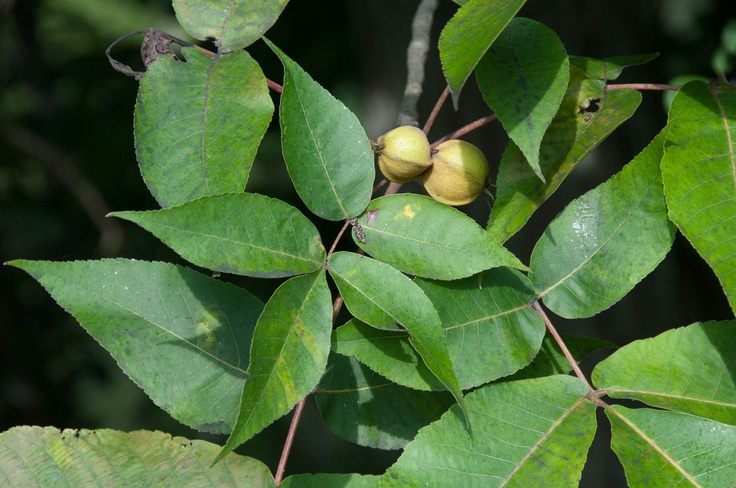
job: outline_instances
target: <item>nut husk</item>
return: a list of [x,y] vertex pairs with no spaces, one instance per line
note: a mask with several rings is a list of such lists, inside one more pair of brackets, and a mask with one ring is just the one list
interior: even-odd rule
[[454,139],[444,142],[436,147],[432,157],[432,167],[423,175],[422,182],[426,191],[432,198],[448,205],[457,206],[468,204],[477,198],[484,189],[489,172],[488,162],[482,152],[474,145],[462,140]]
[[383,175],[390,181],[398,183],[404,183],[421,175],[432,163],[430,145],[424,132],[419,128],[412,126],[400,126],[379,137],[377,141],[378,165]]

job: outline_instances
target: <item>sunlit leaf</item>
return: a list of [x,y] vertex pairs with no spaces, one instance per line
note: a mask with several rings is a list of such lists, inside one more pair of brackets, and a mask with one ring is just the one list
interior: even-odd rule
[[605,409],[612,426],[613,437],[611,445],[624,466],[629,486],[633,488],[687,486],[720,488],[731,486],[736,478],[736,427],[684,414],[648,409],[630,409],[620,406]]
[[725,85],[708,85],[698,81],[689,83],[683,87],[673,101],[667,126],[667,142],[662,163],[662,170],[670,218],[714,271],[721,283],[732,309],[736,311],[736,241],[733,237],[736,233],[736,148],[736,87]]
[[459,211],[425,196],[413,194],[397,194],[377,198],[370,203],[365,213],[358,218],[365,242],[361,242],[354,233],[355,242],[371,256],[407,273],[428,278],[448,280],[462,278],[490,268],[505,266],[527,269],[516,257],[492,238],[473,220]]
[[269,46],[280,58],[284,66],[284,83],[279,112],[280,116],[283,154],[289,174],[300,197],[313,213],[328,220],[341,220],[357,216],[364,210],[370,199],[375,175],[374,156],[368,139],[357,117],[344,105],[316,82],[297,64],[269,42]]
[[663,152],[664,134],[660,135],[619,173],[603,184],[570,203],[549,225],[533,250],[530,262],[530,278],[537,292],[547,306],[558,315],[569,318],[590,317],[611,306],[624,296],[656,267],[667,254],[674,240],[675,228],[668,219],[659,166]]
[[636,341],[622,348],[596,366],[593,372],[593,380],[597,388],[605,390],[610,397],[637,399],[656,407],[674,410],[707,418],[736,426],[736,381],[733,376],[736,366],[736,321],[719,322],[697,323],[686,327],[667,331],[654,338]]
[[332,354],[326,373],[315,393],[315,398],[326,425],[332,432],[349,441],[361,445],[384,449],[399,449],[404,447],[416,434],[420,428],[438,419],[455,401],[450,392],[422,392],[402,387],[375,373],[352,357]]
[[228,434],[234,426],[243,385],[248,376],[249,346],[256,321],[263,307],[261,302],[244,290],[185,268],[163,263],[107,259],[99,261],[62,262],[16,261],[8,263],[26,271],[42,284],[56,301],[68,312],[115,358],[122,370],[148,394],[154,402],[182,423],[203,431]]
[[0,435],[0,478],[7,487],[56,486],[107,488],[113,486],[204,486],[266,488],[275,487],[275,482],[267,466],[255,459],[233,454],[214,467],[209,467],[221,446],[201,440],[191,440],[160,432],[138,431],[128,433],[106,429],[91,430],[59,429],[52,427],[24,427],[13,427]]
[[317,385],[325,370],[329,353],[332,313],[331,297],[323,270],[309,274],[290,278],[279,287],[270,298],[257,322],[253,337],[249,370],[250,377],[242,392],[242,398],[236,424],[218,459],[249,439],[276,420],[286,414]]
[[444,73],[453,96],[454,104],[457,109],[460,91],[477,64],[491,45],[523,5],[526,0],[470,0],[461,7],[443,29],[439,41],[440,56]]
[[402,331],[408,331],[411,344],[420,355],[428,368],[449,390],[464,410],[463,396],[452,365],[439,318],[431,302],[417,285],[399,271],[384,263],[355,253],[339,252],[333,254],[329,260],[329,272],[335,281],[349,311],[357,318],[377,328]]
[[408,444],[399,460],[382,477],[382,486],[445,486],[459,487],[470,486],[499,487],[503,486],[540,487],[577,486],[586,457],[596,429],[595,406],[585,398],[588,388],[581,380],[568,376],[554,376],[544,378],[489,385],[467,394],[468,419],[473,431],[466,430],[455,406],[439,420],[421,430],[414,441]]
[[275,23],[289,0],[251,0],[238,2],[234,0],[174,0],[173,4],[177,19],[184,29],[191,35],[200,40],[213,39],[222,52],[229,52],[244,48],[260,38]]
[[566,90],[569,78],[569,63],[564,46],[554,31],[531,19],[516,18],[511,21],[481,60],[476,69],[476,79],[485,101],[497,116],[509,136],[521,150],[533,170],[543,182],[544,176],[539,164],[539,152],[542,139],[560,105]]
[[194,264],[213,270],[257,277],[281,277],[310,272],[320,268],[325,258],[325,251],[316,228],[299,210],[279,200],[256,194],[234,193],[205,197],[168,209],[144,212],[115,212],[110,215],[134,222],[152,233],[183,257]]
[[150,66],[141,80],[135,111],[135,146],[141,173],[150,191],[162,207],[174,206],[202,196],[220,193],[243,191],[259,144],[270,122],[274,107],[268,92],[266,79],[257,63],[244,50],[211,58],[193,48],[182,48],[186,62],[178,61],[168,56],[161,56]]
[[547,183],[542,182],[529,166],[522,152],[513,142],[509,143],[502,157],[496,184],[496,201],[490,215],[487,230],[501,244],[517,232],[527,221],[534,211],[556,191],[564,180],[582,159],[634,113],[641,100],[639,92],[629,89],[607,91],[603,82],[588,79],[577,68],[571,67],[570,82],[561,106],[544,136],[540,150],[540,167]]

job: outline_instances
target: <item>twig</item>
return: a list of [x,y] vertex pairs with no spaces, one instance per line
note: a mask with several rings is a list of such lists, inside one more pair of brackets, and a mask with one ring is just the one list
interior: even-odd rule
[[532,308],[540,314],[548,330],[555,340],[570,364],[577,377],[586,383],[591,391],[595,393],[595,389],[590,384],[580,368],[561,337],[553,325],[537,300],[532,303]]
[[628,88],[638,90],[656,90],[661,91],[672,90],[676,91],[682,88],[678,85],[660,84],[640,83],[633,83],[629,84],[613,84],[607,85],[607,89],[611,90],[624,89]]
[[437,116],[439,111],[444,103],[450,92],[449,84],[444,90],[440,96],[428,118],[422,130],[426,134],[428,134]]
[[280,460],[274,477],[276,485],[279,485],[282,481],[285,470],[286,464],[293,442],[295,435],[306,400],[305,396],[296,406],[294,412]]
[[82,173],[75,162],[58,148],[28,129],[18,126],[6,128],[3,134],[8,143],[27,154],[39,162],[49,173],[53,174],[76,199],[100,233],[98,248],[101,254],[107,256],[116,254],[122,245],[123,237],[123,231],[121,226],[117,221],[105,218],[105,215],[111,211],[110,207],[100,192]]
[[495,114],[491,114],[491,115],[481,118],[464,126],[440,139],[431,144],[432,149],[433,148],[445,141],[451,139],[455,139],[460,137],[472,131],[497,119],[497,117]]
[[275,92],[280,93],[282,93],[283,89],[283,87],[275,82],[269,79],[267,79],[267,83],[269,88]]
[[422,0],[417,9],[412,24],[412,37],[407,52],[407,80],[399,114],[397,120],[398,126],[407,125],[418,126],[418,119],[417,104],[422,92],[422,87],[424,80],[424,67],[430,43],[429,36],[435,10],[440,0]]

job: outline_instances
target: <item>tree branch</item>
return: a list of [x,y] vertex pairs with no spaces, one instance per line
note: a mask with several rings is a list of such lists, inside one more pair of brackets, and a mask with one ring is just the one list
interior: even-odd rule
[[412,24],[412,38],[407,50],[407,80],[399,114],[397,120],[398,126],[407,125],[418,126],[418,119],[417,104],[422,92],[422,87],[424,80],[424,67],[429,47],[429,37],[435,11],[438,5],[439,0],[422,0],[416,11]]

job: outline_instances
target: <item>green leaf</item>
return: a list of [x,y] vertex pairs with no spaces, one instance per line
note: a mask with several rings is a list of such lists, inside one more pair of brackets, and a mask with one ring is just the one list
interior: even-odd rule
[[317,385],[325,370],[329,353],[332,324],[332,307],[330,293],[323,270],[309,274],[291,278],[278,287],[267,303],[255,327],[251,349],[250,378],[242,391],[242,398],[236,424],[226,444],[218,456],[218,460],[288,412]]
[[[503,379],[505,381],[513,381],[532,378],[539,378],[556,374],[566,374],[572,372],[572,367],[557,343],[551,335],[546,333],[539,352],[531,364],[510,376]],[[578,364],[587,354],[601,349],[616,348],[615,344],[591,338],[561,334],[563,341]]]
[[423,392],[402,387],[375,373],[352,357],[333,354],[330,358],[326,374],[315,393],[315,398],[326,426],[334,433],[344,439],[360,445],[383,449],[401,449],[414,437],[420,428],[438,419],[456,400],[447,392]]
[[605,410],[612,425],[613,437],[611,445],[624,466],[629,487],[659,487],[690,486],[720,488],[733,485],[736,475],[736,427],[683,414],[647,409],[630,409],[620,406],[614,406]]
[[237,455],[230,456],[220,464],[210,468],[209,465],[219,450],[219,446],[200,440],[191,440],[160,432],[138,431],[127,433],[107,429],[91,430],[66,429],[62,431],[53,427],[23,427],[14,427],[0,435],[0,478],[5,486],[17,487],[48,486],[90,487],[133,486],[206,486],[264,488],[275,487],[275,482],[267,466],[255,459]]
[[473,433],[466,431],[455,407],[438,421],[420,430],[415,440],[408,445],[399,459],[382,477],[382,486],[448,486],[457,487],[472,486],[495,487],[507,486],[538,487],[577,486],[589,447],[595,432],[595,406],[584,398],[588,390],[583,381],[567,376],[555,376],[544,378],[489,385],[467,394],[468,421],[473,428]]
[[451,360],[462,389],[468,389],[513,373],[531,362],[539,350],[545,331],[545,325],[540,315],[529,306],[535,298],[534,290],[526,277],[517,271],[505,268],[497,268],[466,279],[451,281],[433,281],[416,279],[415,283],[421,288],[434,305],[439,315],[446,338]]
[[736,219],[732,218],[736,213],[736,87],[724,85],[709,85],[699,82],[691,82],[683,87],[673,101],[667,126],[668,133],[662,169],[670,218],[717,275],[732,308],[736,311],[736,240],[732,238],[736,233]]
[[611,306],[622,298],[664,259],[674,240],[675,229],[668,219],[659,166],[663,152],[664,132],[660,135],[619,173],[603,184],[570,203],[549,225],[533,250],[530,262],[530,278],[538,295],[542,297],[545,305],[558,315],[568,318],[590,317]]
[[408,331],[412,345],[420,355],[428,368],[450,391],[464,410],[463,396],[450,359],[439,317],[431,302],[417,285],[399,271],[384,263],[355,253],[337,252],[329,258],[329,272],[335,281],[349,311],[357,318],[377,328]]
[[736,321],[719,322],[697,323],[684,328],[669,330],[656,337],[634,342],[622,348],[596,366],[592,378],[597,388],[605,390],[610,397],[638,399],[652,406],[679,411],[736,426],[736,381],[732,374],[736,369]]
[[564,46],[554,31],[531,19],[514,18],[481,60],[476,69],[476,79],[485,101],[497,116],[511,139],[516,143],[539,178],[544,182],[544,176],[539,164],[539,153],[542,139],[561,103],[567,88],[570,73],[568,59]]
[[361,242],[354,233],[355,242],[364,250],[377,259],[407,273],[427,278],[448,280],[462,278],[490,268],[505,266],[527,269],[516,257],[493,239],[471,218],[459,211],[425,196],[412,194],[395,194],[374,199],[369,205],[366,212],[358,218],[366,242]]
[[189,269],[164,263],[133,261],[118,259],[58,263],[38,261],[13,261],[7,264],[23,269],[41,283],[56,301],[82,325],[116,360],[123,371],[150,396],[154,402],[179,421],[196,429],[214,433],[229,433],[234,425],[242,387],[247,377],[248,349],[257,318],[264,305],[243,289],[205,276]]
[[182,48],[186,63],[167,56],[160,56],[148,69],[140,84],[135,112],[135,139],[136,153],[142,175],[150,191],[162,207],[174,206],[204,195],[243,191],[259,144],[270,122],[274,108],[267,88],[266,79],[257,63],[244,50],[211,58],[193,48]]
[[259,39],[276,22],[289,0],[250,0],[243,2],[238,2],[234,0],[174,0],[173,4],[177,19],[184,29],[193,37],[200,40],[214,39],[221,52],[229,52],[244,48]]
[[311,78],[304,70],[271,43],[266,41],[271,48],[280,58],[284,66],[284,83],[279,112],[280,116],[283,154],[289,174],[300,197],[312,213],[329,220],[341,220],[354,217],[362,212],[370,200],[375,173],[374,156],[368,139],[357,117],[345,106]]
[[659,52],[645,54],[620,56],[597,59],[580,56],[569,56],[570,63],[584,72],[591,78],[599,80],[608,81],[614,80],[618,78],[626,67],[646,64],[659,56]]
[[134,222],[149,231],[187,260],[199,266],[218,271],[256,277],[281,277],[310,272],[318,269],[324,264],[325,252],[317,229],[299,210],[279,200],[256,194],[234,193],[200,198],[177,207],[157,211],[137,212],[132,211],[114,212],[109,215]]
[[490,216],[487,228],[490,235],[499,242],[504,242],[521,228],[538,207],[556,191],[567,176],[585,156],[633,114],[641,100],[639,92],[628,89],[607,91],[603,82],[586,79],[577,68],[571,67],[570,82],[561,106],[544,136],[540,150],[540,165],[546,184],[530,168],[521,150],[512,141],[508,146],[501,160],[497,182],[496,200]]
[[441,33],[439,41],[440,56],[444,73],[453,96],[454,105],[457,109],[460,91],[480,60],[491,45],[523,5],[526,0],[470,0],[461,7],[445,26]]
[[281,488],[308,488],[312,487],[317,488],[371,488],[379,486],[380,477],[371,475],[362,475],[353,473],[347,474],[324,473],[318,474],[298,474],[287,477],[279,486]]
[[409,333],[405,331],[393,331],[378,329],[356,319],[352,319],[334,331],[332,339],[332,350],[339,354],[354,357],[374,371],[399,385],[418,390],[427,391],[439,391],[447,389],[429,369],[409,341]]

